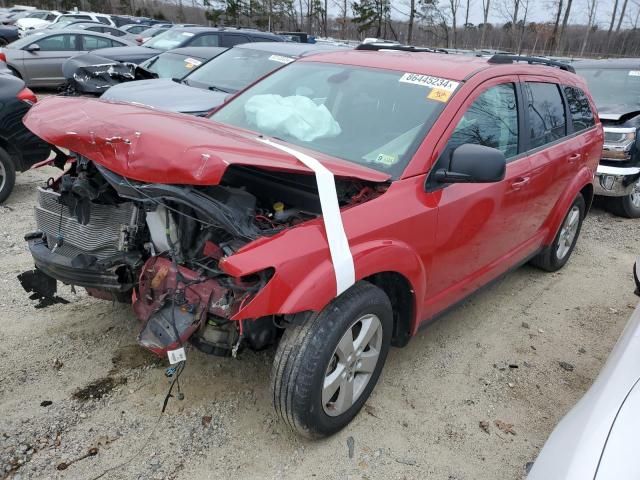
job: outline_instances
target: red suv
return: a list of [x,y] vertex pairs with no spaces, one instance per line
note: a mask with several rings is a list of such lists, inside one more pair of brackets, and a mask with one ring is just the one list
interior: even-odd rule
[[490,59],[407,51],[341,51],[301,59],[276,71],[239,94],[206,119],[84,98],[50,98],[33,107],[24,123],[42,139],[73,151],[73,162],[64,175],[40,189],[35,213],[39,231],[27,235],[41,295],[53,295],[57,281],[86,288],[92,296],[129,300],[142,324],[138,340],[143,346],[181,366],[188,343],[207,353],[235,356],[242,348],[260,349],[279,342],[272,374],[273,402],[284,420],[301,434],[311,437],[330,435],[346,425],[362,407],[377,382],[390,346],[402,346],[429,321],[491,280],[528,261],[549,272],[561,268],[570,257],[593,196],[592,181],[602,149],[603,132],[584,82],[565,65],[520,57],[496,56]]

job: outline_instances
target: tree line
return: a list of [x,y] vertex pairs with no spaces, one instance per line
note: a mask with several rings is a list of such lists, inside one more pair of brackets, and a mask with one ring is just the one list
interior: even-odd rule
[[[372,37],[394,40],[404,43],[445,48],[502,50],[535,55],[574,56],[640,56],[640,0],[586,0],[586,5],[576,8],[573,0],[22,0],[18,2],[46,9],[71,9],[75,7],[84,10],[145,16],[181,23],[194,23],[223,26],[251,27],[275,31],[302,31],[325,37],[354,40]],[[544,21],[532,21],[532,12],[538,20],[542,9],[549,18]],[[477,23],[470,22],[470,18],[483,19]],[[0,0],[5,5],[13,2]]]

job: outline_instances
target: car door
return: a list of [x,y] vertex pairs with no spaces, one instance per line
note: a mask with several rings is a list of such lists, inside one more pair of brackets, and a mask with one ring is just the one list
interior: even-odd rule
[[[431,292],[424,307],[429,314],[434,314],[461,299],[514,264],[532,249],[530,245],[533,232],[523,228],[523,218],[528,213],[527,202],[529,194],[528,180],[530,164],[526,155],[522,153],[521,141],[523,114],[517,76],[494,79],[477,88],[456,115],[441,142],[446,142],[441,155],[427,180],[427,191],[431,190],[438,208],[435,255],[431,256],[430,283]],[[503,152],[507,161],[505,178],[497,183],[474,184],[457,183],[444,186],[432,183],[433,172],[440,168],[447,168],[451,154],[456,147],[470,143],[493,147]]]
[[[62,72],[62,65],[64,61],[71,57],[81,53],[79,35],[74,33],[62,33],[39,38],[34,42],[23,48],[24,52],[24,69],[26,76],[25,81],[32,86],[54,86],[64,83],[64,78]],[[38,44],[39,50],[28,51],[29,45]]]
[[567,112],[563,93],[559,84],[553,78],[536,76],[521,76],[523,96],[525,103],[525,131],[524,140],[531,167],[531,171],[529,176],[531,197],[525,220],[528,229],[539,231],[546,227],[546,221],[553,211],[555,206],[575,172],[575,165],[581,161],[584,145],[583,138],[574,135],[568,136]]

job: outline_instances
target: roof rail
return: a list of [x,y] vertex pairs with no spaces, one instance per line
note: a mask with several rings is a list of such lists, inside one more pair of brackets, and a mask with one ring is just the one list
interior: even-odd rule
[[435,49],[427,47],[417,47],[409,45],[404,45],[392,43],[374,42],[376,43],[363,43],[358,45],[355,49],[358,50],[369,50],[373,51],[386,50],[390,50],[410,52],[417,52],[440,53],[447,53],[449,52],[439,49]]
[[516,62],[526,62],[530,64],[537,64],[556,67],[562,70],[575,73],[574,67],[568,64],[561,62],[539,57],[535,57],[506,54],[494,54],[488,61],[488,63],[499,64],[510,64]]

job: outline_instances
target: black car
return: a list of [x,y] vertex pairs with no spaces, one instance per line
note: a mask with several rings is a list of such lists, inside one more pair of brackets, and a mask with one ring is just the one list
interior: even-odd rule
[[22,119],[29,109],[37,100],[35,94],[29,89],[25,87],[25,83],[20,79],[11,75],[0,74],[0,202],[6,201],[11,192],[15,182],[16,172],[25,171],[35,164],[47,159],[51,152],[52,147],[29,131],[22,123]]
[[19,30],[17,27],[10,25],[0,25],[0,47],[8,44],[14,41],[19,39]]
[[260,42],[239,45],[222,53],[193,71],[181,80],[171,79],[144,80],[113,86],[102,95],[102,99],[137,103],[164,110],[201,115],[222,104],[228,96],[242,89],[262,77],[300,57],[342,48],[326,44],[303,44],[291,42]]
[[578,74],[584,78],[595,101],[599,116],[604,127],[605,139],[602,155],[594,183],[595,194],[606,197],[606,205],[613,214],[630,218],[640,218],[640,59],[615,59],[611,60],[579,61],[573,64]]
[[177,48],[188,47],[224,47],[228,48],[238,44],[253,42],[284,42],[284,38],[270,33],[247,29],[196,27],[174,27],[148,41],[140,46],[106,48],[100,50],[100,55],[113,60],[124,62],[141,63],[148,59],[165,51]]

